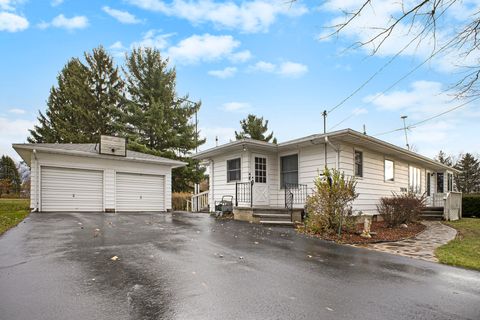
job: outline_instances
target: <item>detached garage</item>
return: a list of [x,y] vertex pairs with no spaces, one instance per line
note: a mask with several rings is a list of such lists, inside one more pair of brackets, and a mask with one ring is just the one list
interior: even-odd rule
[[184,166],[183,162],[127,150],[125,146],[125,140],[121,138],[102,136],[101,143],[97,144],[14,144],[13,147],[22,158],[31,168],[31,209],[43,212],[57,212],[61,211],[88,212],[157,211],[164,211],[171,210],[171,172],[172,168]]

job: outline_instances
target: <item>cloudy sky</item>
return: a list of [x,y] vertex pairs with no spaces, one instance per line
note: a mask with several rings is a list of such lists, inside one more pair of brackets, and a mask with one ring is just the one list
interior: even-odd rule
[[[364,124],[368,134],[374,135],[402,127],[400,116],[407,115],[408,124],[416,123],[463,103],[454,99],[448,90],[462,75],[460,66],[469,63],[456,52],[446,51],[429,60],[402,81],[398,81],[427,58],[433,49],[428,40],[404,48],[413,38],[407,34],[409,26],[400,24],[398,29],[375,56],[370,55],[372,47],[350,49],[352,44],[370,39],[375,29],[401,10],[397,1],[378,1],[337,37],[326,38],[328,27],[344,20],[343,12],[358,8],[362,0],[303,1],[265,0],[233,1],[222,2],[214,0],[122,0],[118,1],[30,0],[0,0],[0,153],[15,154],[10,145],[14,142],[25,142],[30,128],[35,124],[38,111],[44,111],[50,87],[56,84],[56,76],[68,59],[100,45],[106,47],[121,66],[124,54],[133,47],[144,46],[157,47],[177,69],[177,88],[180,95],[188,93],[191,99],[203,101],[198,126],[208,142],[201,149],[213,146],[217,135],[221,143],[228,142],[239,128],[239,121],[249,113],[265,116],[279,142],[323,131],[321,114],[324,109],[331,110],[381,69],[377,75],[344,103],[329,114],[328,127],[336,130],[349,127],[361,131]],[[409,130],[409,140],[420,153],[433,157],[441,148],[449,153],[476,152],[480,149],[479,129],[480,113],[479,103],[472,102],[464,107]],[[449,42],[456,30],[466,23],[471,15],[480,9],[479,1],[465,0],[453,6],[444,16],[436,37],[440,44]],[[399,131],[377,137],[404,146],[404,132]],[[469,59],[479,59],[474,53]]]

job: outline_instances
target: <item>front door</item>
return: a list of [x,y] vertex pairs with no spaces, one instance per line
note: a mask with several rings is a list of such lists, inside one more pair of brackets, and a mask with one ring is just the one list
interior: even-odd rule
[[253,204],[256,206],[269,206],[269,194],[267,170],[268,163],[267,162],[267,157],[263,155],[253,155],[253,163],[254,167],[253,178],[254,182],[253,187]]

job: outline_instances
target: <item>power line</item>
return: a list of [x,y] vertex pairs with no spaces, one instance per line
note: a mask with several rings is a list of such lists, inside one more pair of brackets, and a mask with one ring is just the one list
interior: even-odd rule
[[480,96],[477,97],[472,99],[454,107],[435,115],[410,125],[405,128],[405,127],[395,129],[388,131],[375,134],[372,136],[379,136],[405,130],[406,129],[412,129],[420,126],[427,122],[437,118],[461,108],[475,101],[480,99]]

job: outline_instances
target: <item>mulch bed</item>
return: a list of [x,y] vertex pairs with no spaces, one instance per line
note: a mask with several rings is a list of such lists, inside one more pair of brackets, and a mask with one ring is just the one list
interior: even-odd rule
[[402,240],[413,237],[425,230],[426,226],[420,223],[412,223],[408,224],[408,228],[397,227],[391,228],[387,227],[386,222],[373,222],[371,226],[371,232],[377,233],[370,238],[364,238],[359,235],[363,229],[363,224],[358,224],[356,228],[356,232],[350,233],[343,231],[340,237],[338,237],[337,233],[332,233],[316,234],[305,232],[306,234],[326,240],[348,244],[357,244],[385,242],[390,242]]

